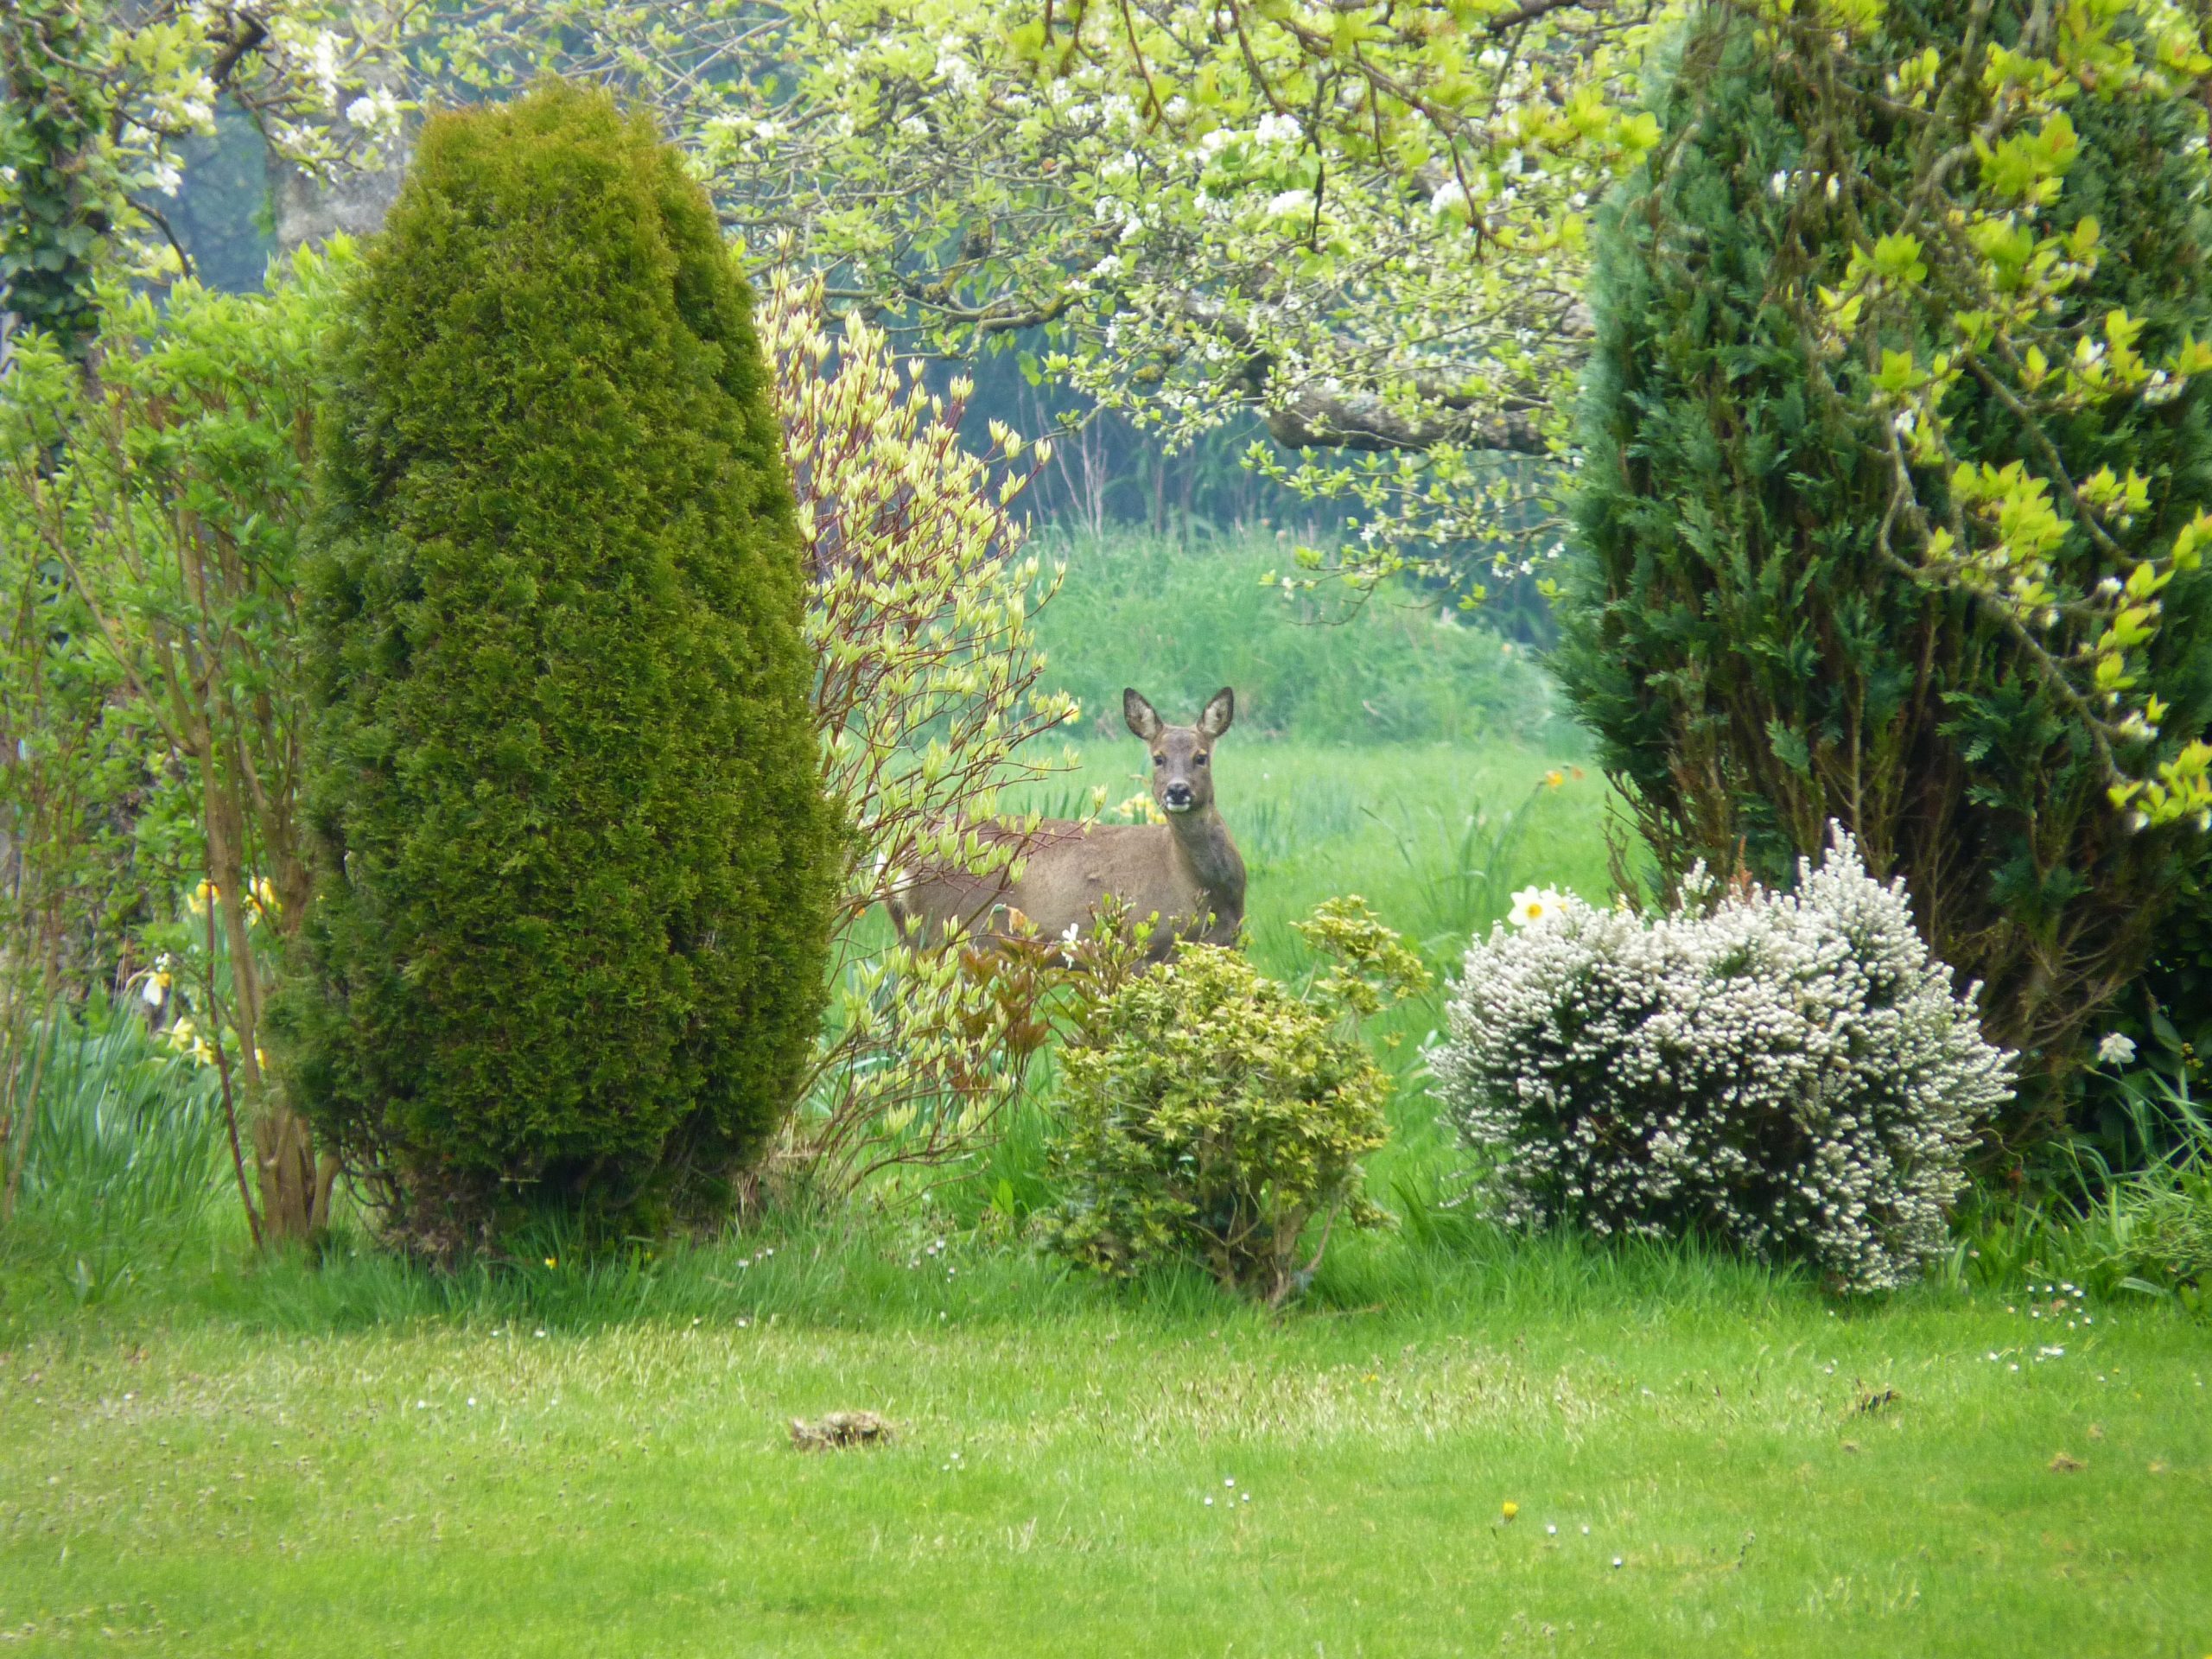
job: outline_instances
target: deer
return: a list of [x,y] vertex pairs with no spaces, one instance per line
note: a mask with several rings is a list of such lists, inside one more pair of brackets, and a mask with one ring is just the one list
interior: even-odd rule
[[1132,924],[1158,918],[1146,950],[1148,961],[1163,961],[1185,940],[1234,945],[1242,929],[1246,869],[1216,804],[1211,754],[1235,717],[1233,691],[1226,686],[1213,695],[1192,726],[1170,726],[1134,687],[1123,691],[1123,714],[1128,729],[1151,749],[1151,794],[1166,819],[1160,824],[1113,825],[1045,819],[1032,832],[998,823],[981,832],[987,843],[1018,845],[1020,875],[1004,870],[984,874],[939,868],[914,875],[893,891],[888,907],[902,942],[942,943],[950,937],[1001,940],[1033,929],[1035,937],[1060,937],[1086,928],[1103,901],[1120,899]]

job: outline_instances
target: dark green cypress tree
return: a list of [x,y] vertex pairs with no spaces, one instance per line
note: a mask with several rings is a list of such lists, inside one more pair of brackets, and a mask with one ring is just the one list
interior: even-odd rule
[[[1889,72],[1926,46],[1956,51],[1968,9],[1943,0],[1895,0],[1873,36],[1822,60],[1827,79],[1796,73],[1727,5],[1694,16],[1660,105],[1663,140],[1605,218],[1593,294],[1599,335],[1585,394],[1575,550],[1559,667],[1669,874],[1698,858],[1783,883],[1837,818],[1857,834],[1874,870],[1905,876],[1923,930],[1938,954],[1986,985],[1983,1008],[1993,1038],[2027,1052],[2036,1083],[2007,1132],[2025,1140],[2061,1121],[2064,1077],[2113,996],[2141,970],[2170,896],[2202,845],[2185,827],[2136,835],[2105,798],[2107,780],[2082,724],[1986,607],[1899,573],[1878,546],[1891,488],[1885,429],[1862,360],[1820,359],[1804,321],[1820,285],[1840,286],[1852,249],[1895,230],[1926,164],[1922,124],[1903,114]],[[2067,303],[2090,331],[2116,305],[2147,321],[2140,348],[2154,365],[2187,334],[2212,335],[2212,237],[2196,120],[2182,99],[2121,93],[2071,105],[2082,146],[2051,218],[2062,232],[2093,214],[2102,226],[2103,261]],[[2162,546],[2212,498],[2212,404],[2196,382],[2174,399],[2117,398],[2044,424],[2073,477],[2134,466],[2154,482],[2154,506],[2122,533],[2129,561]],[[2158,752],[2202,731],[2212,701],[2212,584],[2196,575],[2167,590],[2164,629],[2149,651],[2148,687],[2172,703]],[[1995,396],[1966,385],[1951,403],[1953,442],[1971,460],[2047,467],[2050,456]],[[2081,589],[2125,569],[2075,528],[2061,556]],[[1912,340],[1894,334],[1885,345],[1928,347],[1950,301],[1931,283]],[[1997,34],[2015,36],[2023,6],[1998,0]],[[1939,475],[1920,480],[1930,499],[1945,498]]]
[[841,844],[819,782],[795,513],[746,288],[725,251],[707,200],[642,118],[626,118],[606,97],[550,85],[512,105],[434,118],[385,233],[369,251],[341,346],[341,393],[327,416],[309,657],[318,711],[308,785],[319,874],[301,982],[288,1003],[291,1079],[309,1114],[386,1198],[397,1234],[444,1253],[534,1209],[645,1225],[708,1212],[782,1121],[817,1030]]

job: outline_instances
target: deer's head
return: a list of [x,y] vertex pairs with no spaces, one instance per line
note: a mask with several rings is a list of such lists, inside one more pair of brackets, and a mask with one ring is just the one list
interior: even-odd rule
[[1216,741],[1230,728],[1235,714],[1232,690],[1224,687],[1210,699],[1193,726],[1174,726],[1165,723],[1149,702],[1134,689],[1124,689],[1124,714],[1130,730],[1150,747],[1153,763],[1152,789],[1155,800],[1165,811],[1174,816],[1210,806],[1215,798],[1210,755]]

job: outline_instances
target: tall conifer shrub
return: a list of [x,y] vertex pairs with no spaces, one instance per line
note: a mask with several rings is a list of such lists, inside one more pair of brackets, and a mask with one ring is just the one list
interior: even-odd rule
[[[1664,139],[1606,218],[1594,285],[1598,340],[1585,398],[1573,584],[1559,662],[1567,687],[1670,875],[1700,857],[1780,885],[1840,819],[1878,875],[1904,875],[1925,937],[1965,979],[1982,979],[1988,1030],[2050,1083],[2076,1059],[2110,998],[2141,969],[2180,874],[2202,847],[2188,827],[2136,833],[2112,804],[2085,725],[1993,610],[1904,575],[1878,545],[1892,499],[1889,415],[1875,407],[1873,363],[1817,356],[1807,320],[1821,285],[1843,286],[1851,254],[1897,228],[1926,160],[1891,72],[1927,47],[1955,52],[1967,8],[1942,0],[1897,0],[1875,34],[1833,59],[1834,84],[1791,73],[1757,42],[1742,11],[1714,5],[1693,18],[1660,108]],[[2077,99],[2071,115],[2081,144],[2051,213],[2062,232],[2094,215],[2101,226],[2101,263],[2068,299],[2087,341],[2116,306],[2146,322],[2139,349],[2154,365],[2190,334],[2212,338],[2212,241],[2199,123],[2180,100],[2127,94]],[[2162,545],[2212,499],[2212,412],[2200,381],[2170,397],[2124,395],[2031,423],[2015,417],[2001,388],[1964,379],[1947,404],[1952,446],[1971,461],[2145,474],[2152,499],[2103,548],[2073,522],[2058,558],[2083,591]],[[2212,696],[2212,588],[2200,574],[2167,589],[2163,630],[2148,647],[2149,688],[2169,703],[2159,753],[2202,732]],[[2044,1086],[2005,1128],[2024,1137],[2057,1122],[2059,1091]],[[1914,295],[1923,357],[1948,300],[1933,276]],[[2023,6],[1998,0],[1996,37],[2016,37]],[[1921,478],[1923,497],[1943,503],[1949,474]]]
[[389,1199],[396,1228],[426,1249],[450,1251],[521,1211],[552,1207],[638,1225],[703,1211],[758,1153],[787,1108],[820,1012],[839,835],[818,782],[793,504],[747,301],[704,197],[647,126],[601,96],[554,86],[508,105],[435,118],[385,234],[369,252],[342,348],[342,392],[327,416],[309,658],[319,714],[309,791],[319,866],[306,980],[289,1007],[293,1084],[320,1126]]

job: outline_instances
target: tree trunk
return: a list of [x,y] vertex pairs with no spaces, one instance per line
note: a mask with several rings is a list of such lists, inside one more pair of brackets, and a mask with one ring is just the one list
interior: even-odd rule
[[258,1098],[251,1125],[260,1208],[267,1242],[305,1242],[327,1224],[331,1194],[337,1169],[335,1159],[315,1154],[311,1130],[306,1121],[269,1090],[256,1090]]
[[[336,1160],[316,1156],[310,1125],[265,1080],[258,1046],[264,999],[251,943],[248,905],[251,900],[244,855],[244,813],[238,792],[239,780],[212,750],[203,758],[204,803],[209,880],[216,890],[208,899],[219,912],[232,969],[232,998],[240,1051],[237,1062],[252,1137],[264,1243],[305,1242],[327,1224]],[[207,1014],[219,1041],[219,1011],[212,1005]]]

